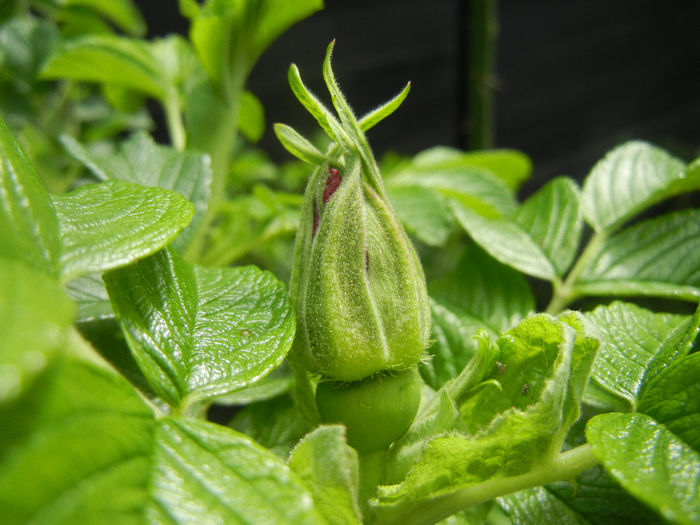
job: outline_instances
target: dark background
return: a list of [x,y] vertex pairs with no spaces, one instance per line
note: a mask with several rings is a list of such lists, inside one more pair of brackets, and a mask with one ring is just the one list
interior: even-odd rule
[[[536,171],[524,190],[525,195],[553,176],[565,174],[581,180],[595,162],[617,144],[633,138],[651,141],[688,160],[700,154],[700,3],[696,0],[597,0],[576,2],[505,0],[498,2],[498,35],[494,78],[495,146],[519,149],[531,157]],[[296,62],[306,83],[320,96],[325,95],[321,77],[321,65],[327,43],[336,37],[335,72],[350,102],[360,114],[392,97],[410,79],[413,90],[400,110],[369,133],[377,156],[390,149],[408,155],[438,144],[466,148],[469,138],[466,133],[468,84],[464,80],[469,63],[470,16],[466,1],[450,0],[327,0],[325,9],[290,29],[266,51],[252,73],[248,86],[264,103],[268,126],[261,145],[276,161],[290,158],[277,143],[269,126],[273,122],[286,122],[307,135],[316,132],[316,126],[290,92],[286,79],[288,64]],[[164,10],[162,2],[140,1],[152,37],[187,30],[187,24],[170,5]]]

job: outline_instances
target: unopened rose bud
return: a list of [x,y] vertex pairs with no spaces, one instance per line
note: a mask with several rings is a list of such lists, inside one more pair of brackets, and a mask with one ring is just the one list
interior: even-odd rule
[[292,293],[297,311],[297,347],[313,370],[330,379],[350,382],[362,379],[381,371],[409,369],[420,360],[428,344],[430,329],[430,315],[424,275],[414,248],[396,216],[381,187],[364,174],[362,159],[358,156],[345,159],[343,171],[323,165],[316,170],[307,187],[302,208],[302,217],[295,250]]

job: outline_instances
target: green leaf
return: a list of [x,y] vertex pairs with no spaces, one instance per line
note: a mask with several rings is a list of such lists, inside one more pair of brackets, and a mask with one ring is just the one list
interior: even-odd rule
[[221,405],[241,406],[270,399],[272,399],[292,391],[294,387],[294,379],[292,374],[283,362],[282,366],[278,367],[265,377],[248,386],[234,392],[216,398],[215,403]]
[[186,247],[201,223],[210,198],[212,176],[210,163],[207,156],[199,153],[178,151],[173,148],[156,144],[146,132],[140,132],[135,134],[119,145],[118,151],[111,153],[94,153],[86,147],[70,137],[66,136],[61,137],[61,141],[70,154],[86,166],[95,176],[104,181],[119,180],[135,183],[150,187],[158,187],[178,192],[194,206],[194,216],[188,227],[177,237],[174,244],[176,248],[182,249]]
[[547,256],[528,233],[519,225],[507,218],[488,218],[463,206],[452,204],[453,212],[459,223],[472,238],[493,257],[502,263],[512,267],[526,274],[550,281],[557,279],[557,270]]
[[657,375],[664,371],[669,364],[693,351],[700,333],[700,305],[696,310],[695,315],[687,321],[676,326],[676,328],[670,331],[665,343],[649,364],[645,373],[642,388],[646,388],[646,384],[654,380]]
[[431,308],[433,315],[433,344],[429,350],[432,359],[423,365],[421,372],[427,383],[434,388],[439,388],[446,381],[459,373],[476,351],[477,343],[474,337],[480,329],[485,329],[494,337],[515,325],[534,311],[534,299],[527,283],[521,274],[495,261],[476,245],[470,245],[453,271],[441,278],[430,283],[429,292],[432,299]]
[[552,264],[556,271],[556,275],[562,277],[571,265],[577,253],[583,227],[583,221],[579,208],[579,189],[575,182],[569,178],[559,177],[549,182],[524,202],[515,217],[515,222],[526,231]]
[[590,523],[573,509],[555,497],[542,486],[528,490],[514,493],[498,498],[499,505],[512,520],[519,525],[537,525],[541,524],[562,525],[586,525]]
[[109,34],[95,34],[77,38],[66,43],[51,56],[45,65],[41,75],[44,79],[65,79],[121,85],[143,92],[161,100],[165,99],[168,90],[161,66],[157,61],[148,42]]
[[524,154],[514,150],[497,149],[491,150],[466,152],[456,149],[442,146],[438,146],[423,151],[414,157],[413,162],[416,168],[422,170],[440,171],[444,170],[479,171],[485,172],[501,180],[510,189],[514,191],[520,187],[521,183],[528,179],[532,171],[532,164],[529,158]]
[[16,16],[3,23],[0,27],[0,48],[2,52],[0,56],[2,67],[11,78],[12,82],[17,85],[22,95],[26,97],[34,84],[44,61],[57,43],[59,35],[55,27],[47,20],[31,16]]
[[157,419],[131,386],[113,372],[82,363],[66,360],[43,375],[36,386],[17,404],[0,411],[2,426],[10,431],[0,434],[0,448],[3,458],[0,468],[0,500],[4,522],[12,525],[31,522],[76,523],[216,522],[221,523],[324,523],[313,508],[312,499],[301,483],[282,461],[246,437],[227,428],[203,421],[168,417]]
[[408,232],[416,238],[429,246],[444,246],[454,228],[454,220],[444,198],[437,193],[417,186],[398,186],[388,185],[387,194],[397,214]]
[[64,345],[68,330],[72,323],[74,310],[73,306],[62,290],[52,279],[21,262],[0,257],[0,331],[2,338],[0,345],[0,405],[16,398],[31,384],[33,380],[50,362],[55,353]]
[[421,455],[425,447],[433,436],[453,429],[460,415],[457,406],[446,388],[434,394],[432,398],[419,408],[419,412],[408,431],[395,442],[390,450],[387,465],[387,483],[400,483]]
[[665,518],[671,521],[689,525],[700,521],[700,454],[669,431],[665,426],[642,414],[609,413],[596,416],[587,423],[586,434],[595,454],[608,470],[628,492],[658,511]]
[[246,0],[239,2],[209,1],[197,8],[187,4],[182,12],[191,18],[190,36],[199,57],[210,76],[218,82],[228,82],[227,77],[239,68],[246,75],[263,51],[290,26],[310,15],[322,7],[321,0],[301,0],[293,2],[282,0]]
[[540,467],[554,453],[559,451],[566,433],[579,414],[570,405],[580,398],[595,349],[593,345],[574,329],[575,320],[558,321],[548,316],[540,315],[528,318],[497,340],[498,359],[485,379],[500,382],[501,388],[481,388],[460,407],[464,423],[468,425],[471,437],[455,433],[439,435],[429,441],[422,455],[401,484],[380,488],[377,509],[380,515],[407,516],[416,508],[424,508],[458,491],[491,479],[520,475]]
[[301,439],[308,430],[301,413],[289,395],[284,395],[272,399],[251,404],[241,409],[229,423],[230,427],[249,436],[261,445],[269,449],[280,457],[286,460],[295,444]]
[[314,165],[322,164],[329,161],[328,157],[322,153],[310,142],[289,126],[277,122],[273,127],[275,134],[280,142],[288,151],[301,160],[309,164]]
[[388,188],[407,187],[412,187],[435,192],[449,201],[457,200],[462,207],[467,207],[490,217],[501,216],[509,216],[516,211],[517,205],[512,191],[504,183],[487,171],[481,168],[466,166],[450,166],[446,167],[434,166],[420,161],[421,153],[411,163],[404,166],[392,175],[386,182]]
[[674,341],[673,332],[679,325],[687,322],[687,317],[681,315],[654,313],[630,303],[614,302],[609,305],[600,306],[585,316],[588,331],[600,341],[600,347],[593,366],[592,378],[604,388],[629,402],[633,408],[636,404],[638,394],[648,366],[657,354],[662,350],[669,340]]
[[695,353],[676,360],[670,364],[650,381],[644,383],[639,398],[637,410],[652,417],[700,453],[700,353]]
[[68,194],[52,197],[58,218],[62,247],[60,262],[61,276],[65,281],[93,272],[110,269],[128,264],[137,259],[152,254],[172,241],[189,222],[193,213],[192,206],[179,194],[158,188],[149,188],[121,181],[113,181],[83,186]]
[[288,463],[291,469],[299,476],[313,496],[316,507],[329,524],[358,524],[362,523],[360,510],[357,499],[359,476],[357,454],[345,441],[345,429],[341,425],[319,427],[303,438],[291,453]]
[[83,276],[68,282],[65,286],[66,291],[76,306],[76,322],[87,322],[102,319],[113,318],[114,316],[100,273],[96,273]]
[[[601,466],[598,465],[579,474],[572,482],[563,481],[548,485],[544,488],[533,489],[543,496],[542,503],[549,507],[562,505],[567,509],[564,514],[574,513],[589,523],[597,525],[620,525],[631,523],[638,525],[660,525],[664,522],[655,512],[634,498],[621,487]],[[511,495],[508,499],[519,496],[525,492]]]
[[190,265],[173,252],[165,250],[134,265],[106,274],[104,278],[110,298],[136,360],[155,391],[169,404],[185,408],[193,403],[235,391],[265,376],[283,360],[292,342],[294,331],[294,318],[285,287],[270,274],[253,267],[214,269]]
[[686,171],[682,162],[659,148],[644,142],[634,141],[615,148],[594,166],[584,183],[582,194],[582,212],[587,221],[599,232],[610,232],[641,211],[668,197],[700,188],[700,170]]
[[700,252],[697,248],[700,238],[700,210],[695,209],[676,212],[645,221],[626,229],[606,240],[591,257],[575,286],[575,291],[588,295],[639,295],[658,296],[697,302],[700,297]]
[[154,464],[152,478],[154,503],[149,509],[157,521],[169,522],[176,516],[178,522],[191,523],[213,522],[230,523],[324,524],[314,507],[312,499],[301,483],[277,457],[248,438],[224,427],[196,419],[166,418],[158,422],[153,458]]
[[60,3],[68,7],[85,7],[94,10],[112,21],[121,29],[126,32],[138,36],[144,36],[146,31],[146,24],[139,10],[131,0],[64,0]]
[[47,274],[67,281],[78,276],[116,267],[153,253],[172,241],[187,224],[192,216],[192,207],[180,195],[164,190],[117,181],[83,186],[66,195],[49,195],[4,123],[0,121],[0,183],[5,196],[0,205],[0,243],[5,257],[20,260]]
[[258,98],[249,91],[243,91],[240,104],[241,103],[239,119],[239,128],[244,137],[250,142],[254,143],[259,141],[263,136],[265,129],[265,122],[264,107]]
[[58,276],[60,243],[56,211],[46,190],[28,159],[13,137],[4,121],[0,117],[0,187],[3,197],[0,201],[0,246],[4,257],[19,260],[49,275]]

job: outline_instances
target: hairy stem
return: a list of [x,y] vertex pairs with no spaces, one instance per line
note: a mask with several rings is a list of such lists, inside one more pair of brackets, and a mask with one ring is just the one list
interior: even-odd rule
[[428,525],[439,521],[469,506],[488,501],[500,496],[558,481],[573,479],[582,472],[598,464],[589,443],[556,455],[548,462],[524,474],[503,478],[493,479],[447,494],[424,500],[401,511],[380,522],[383,525]]

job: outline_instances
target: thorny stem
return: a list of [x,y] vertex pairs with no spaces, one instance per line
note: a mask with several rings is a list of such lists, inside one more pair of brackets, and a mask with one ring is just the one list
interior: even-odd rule
[[426,525],[435,523],[469,506],[488,501],[500,496],[558,481],[574,479],[577,475],[599,463],[593,453],[589,443],[554,456],[550,461],[524,474],[503,478],[493,479],[447,494],[424,500],[387,517],[389,519],[379,519],[374,523],[384,525]]
[[578,297],[578,293],[575,290],[575,286],[582,272],[607,238],[606,232],[598,232],[593,235],[576,263],[563,282],[554,281],[554,292],[551,300],[545,311],[549,314],[554,315],[559,313]]

